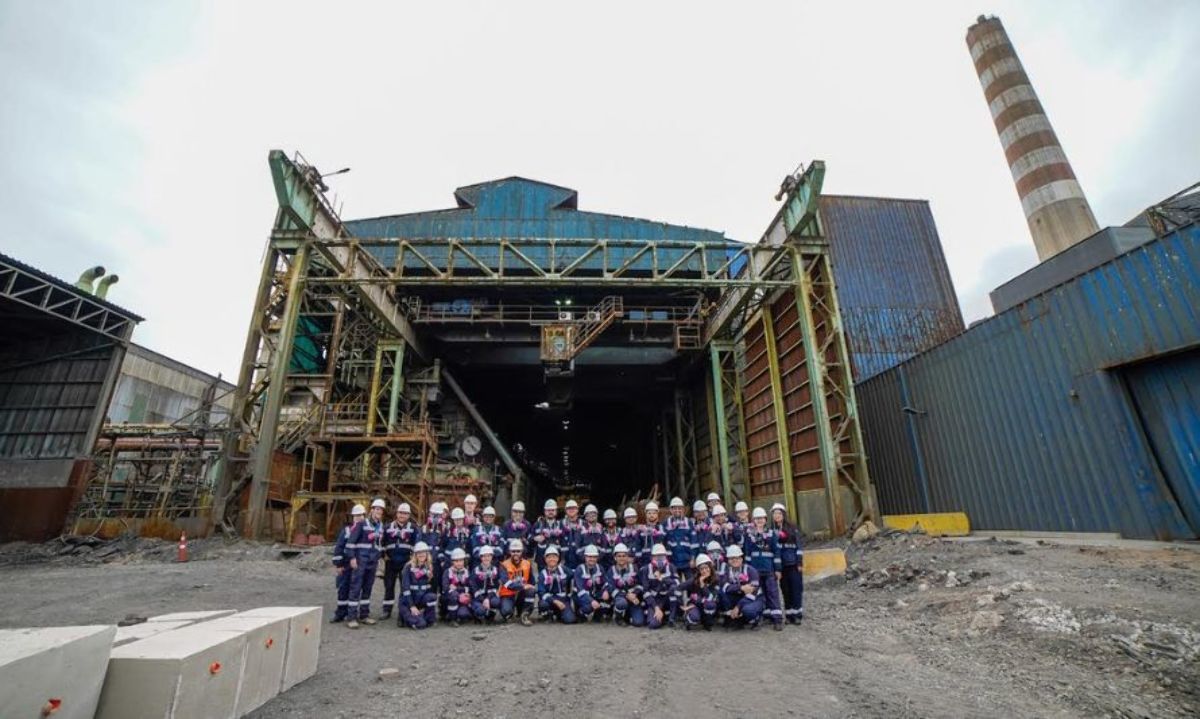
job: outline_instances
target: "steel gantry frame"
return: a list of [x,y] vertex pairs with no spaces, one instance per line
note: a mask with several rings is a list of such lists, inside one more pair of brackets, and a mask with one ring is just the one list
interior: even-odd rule
[[[695,421],[708,422],[717,477],[726,501],[781,499],[796,517],[797,495],[792,460],[797,453],[818,452],[830,532],[845,531],[839,488],[848,486],[856,500],[855,519],[876,518],[827,248],[816,211],[824,169],[820,162],[784,180],[784,204],[759,243],[510,237],[432,239],[352,236],[328,202],[319,172],[305,161],[273,150],[269,156],[279,207],[267,250],[243,357],[213,517],[224,524],[231,500],[248,487],[246,532],[260,533],[276,450],[296,450],[313,434],[319,411],[296,411],[298,395],[313,405],[329,405],[348,391],[344,367],[358,361],[374,365],[365,386],[352,388],[368,401],[366,436],[373,438],[399,423],[424,421],[424,417],[402,417],[405,366],[435,362],[414,323],[424,323],[427,313],[415,300],[423,287],[581,287],[714,290],[718,300],[698,305],[695,340],[675,347],[702,365],[710,412],[695,414],[696,397],[675,398],[661,413],[659,480],[685,492],[699,488]],[[755,394],[755,402],[767,402],[777,455],[778,492],[754,497],[758,462],[749,443],[756,430],[747,426],[747,380],[760,369],[754,362],[764,362],[765,389]],[[366,336],[357,359],[345,356],[344,337],[357,332]],[[808,400],[799,408],[790,372],[807,379]],[[296,367],[299,344],[305,344],[318,371]],[[755,333],[764,349],[751,358],[746,351],[748,333]],[[778,307],[790,305],[788,327],[776,327]],[[328,317],[319,329],[301,324],[301,318]],[[779,330],[798,337],[781,353]],[[813,434],[817,447],[798,446]]]

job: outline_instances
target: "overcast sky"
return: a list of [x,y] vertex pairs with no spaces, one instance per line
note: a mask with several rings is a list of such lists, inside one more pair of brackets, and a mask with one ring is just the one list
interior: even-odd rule
[[331,182],[349,218],[449,207],[456,186],[517,174],[578,189],[582,208],[722,230],[734,239],[756,241],[776,209],[772,197],[782,176],[798,163],[819,157],[827,162],[826,192],[929,199],[967,321],[990,313],[986,292],[1037,261],[1022,211],[966,47],[965,30],[983,11],[1003,19],[1102,226],[1124,223],[1144,207],[1200,178],[1200,134],[1195,125],[1196,88],[1200,87],[1200,1],[1170,1],[785,3],[684,2],[518,3],[268,3],[56,2],[0,1],[0,206],[5,228],[0,250],[66,279],[97,262],[122,276],[109,298],[146,317],[134,340],[208,371],[235,376],[274,202],[266,160],[269,148],[298,149],[323,169],[354,168]]

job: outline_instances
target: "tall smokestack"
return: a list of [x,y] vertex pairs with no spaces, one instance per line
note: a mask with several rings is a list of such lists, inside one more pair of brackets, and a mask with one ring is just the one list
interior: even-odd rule
[[966,40],[1014,180],[1039,258],[1043,261],[1099,231],[1096,220],[1073,171],[999,18],[981,16],[967,31]]

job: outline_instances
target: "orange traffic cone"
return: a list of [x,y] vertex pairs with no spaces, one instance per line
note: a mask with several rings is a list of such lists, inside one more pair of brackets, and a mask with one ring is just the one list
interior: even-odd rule
[[187,545],[186,532],[181,532],[178,548],[178,553],[177,562],[188,562],[188,550]]

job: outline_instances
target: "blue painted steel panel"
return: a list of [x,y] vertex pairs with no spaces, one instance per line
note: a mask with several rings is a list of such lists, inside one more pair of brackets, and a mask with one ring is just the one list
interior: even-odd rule
[[[1195,537],[1166,480],[1124,382],[1121,367],[1200,346],[1200,227],[1193,225],[1133,251],[977,325],[958,336],[860,384],[856,390],[871,469],[884,513],[965,510],[978,529],[1118,532],[1133,538]],[[1200,366],[1179,368],[1189,382],[1200,381]],[[930,497],[926,506],[920,464]]]
[[1149,439],[1175,497],[1193,529],[1200,532],[1200,349],[1137,365],[1127,371],[1126,376]]
[[829,241],[832,266],[838,290],[838,298],[856,380],[869,378],[964,331],[964,324],[928,201],[844,196],[822,196],[820,210],[824,232]]

